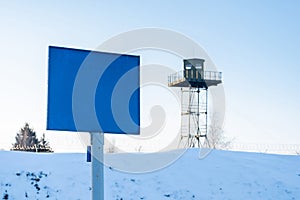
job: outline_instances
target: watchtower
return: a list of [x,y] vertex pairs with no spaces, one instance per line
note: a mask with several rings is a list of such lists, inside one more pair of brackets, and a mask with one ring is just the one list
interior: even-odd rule
[[208,130],[208,88],[212,86],[216,86],[222,82],[222,73],[215,71],[206,71],[204,66],[205,60],[198,58],[194,58],[190,59],[183,59],[183,71],[180,71],[173,74],[169,75],[168,80],[168,87],[181,87],[181,135],[179,145],[179,147],[194,147],[198,144],[198,147],[209,147],[209,143],[207,138]]

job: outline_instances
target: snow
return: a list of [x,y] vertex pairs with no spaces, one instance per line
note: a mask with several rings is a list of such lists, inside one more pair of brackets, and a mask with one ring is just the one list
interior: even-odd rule
[[[164,168],[148,173],[128,173],[119,171],[109,166],[105,166],[105,198],[109,200],[143,200],[200,199],[295,199],[300,199],[300,156],[282,155],[276,155],[256,153],[237,152],[214,150],[203,159],[199,159],[199,149],[190,149],[175,162]],[[41,154],[18,152],[0,151],[1,164],[0,169],[0,199],[54,199],[75,200],[80,199],[84,200],[91,199],[91,163],[86,163],[86,154],[66,153]],[[136,159],[148,157],[154,161],[167,158],[175,152],[170,152],[151,154],[105,154],[107,160],[116,160],[129,166],[135,166],[134,162],[129,163],[127,158],[136,156]]]

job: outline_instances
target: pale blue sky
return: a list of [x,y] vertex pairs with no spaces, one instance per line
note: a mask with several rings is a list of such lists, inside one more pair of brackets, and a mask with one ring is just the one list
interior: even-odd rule
[[140,1],[134,0],[121,3],[123,1],[49,1],[16,1],[12,0],[0,2],[0,82],[1,97],[0,102],[0,148],[8,148],[13,141],[15,134],[26,120],[40,133],[45,132],[50,137],[55,137],[61,140],[69,140],[73,135],[49,132],[45,131],[47,96],[47,49],[49,45],[54,45],[92,49],[111,37],[125,31],[147,27],[154,27],[170,29],[181,33],[191,38],[202,46],[224,75],[224,85],[226,97],[226,111],[225,132],[228,137],[235,138],[236,142],[247,143],[277,143],[300,144],[300,126],[298,122],[300,111],[299,77],[300,73],[300,2],[295,0],[281,1],[266,0],[246,1],[183,1],[175,0],[157,1]]

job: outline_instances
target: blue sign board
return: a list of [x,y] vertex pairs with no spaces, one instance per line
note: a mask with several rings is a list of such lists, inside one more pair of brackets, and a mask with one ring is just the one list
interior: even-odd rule
[[128,55],[66,48],[49,46],[48,79],[48,99],[47,130],[75,131],[86,132],[96,132],[128,134],[139,134],[140,120],[140,89],[139,70],[140,60],[139,56]]

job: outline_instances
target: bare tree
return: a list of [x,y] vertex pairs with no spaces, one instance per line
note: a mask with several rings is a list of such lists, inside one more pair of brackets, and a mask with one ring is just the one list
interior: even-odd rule
[[135,148],[136,152],[141,152],[142,148],[142,145],[140,145]]
[[108,139],[105,143],[107,144],[106,153],[116,153],[117,149],[116,148],[115,142],[116,143],[114,138],[113,137],[111,143]]
[[216,149],[228,149],[232,141],[227,139],[228,138],[224,137],[224,131],[222,125],[223,125],[220,120],[217,113],[213,113],[210,120],[210,125],[209,125],[207,137],[209,144],[210,147]]

